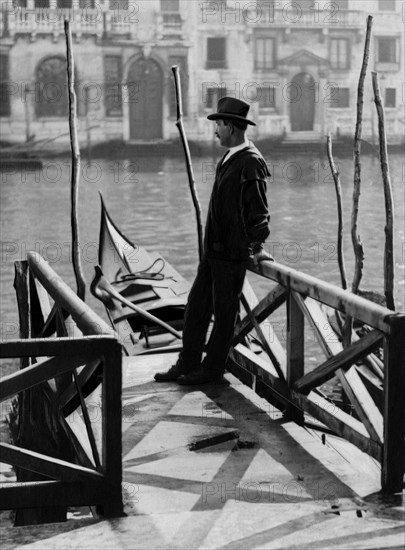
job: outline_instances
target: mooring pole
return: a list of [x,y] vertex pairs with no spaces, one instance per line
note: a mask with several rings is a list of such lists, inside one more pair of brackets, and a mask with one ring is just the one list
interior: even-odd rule
[[72,47],[72,38],[70,24],[69,20],[65,20],[64,24],[66,40],[67,54],[68,95],[69,99],[69,125],[72,159],[71,182],[71,217],[72,239],[72,258],[73,266],[77,287],[77,294],[84,302],[85,298],[86,285],[81,263],[79,235],[78,212],[78,196],[80,169],[80,153],[77,129],[77,100],[74,85],[74,61]]
[[197,194],[191,160],[190,152],[183,123],[182,98],[180,80],[179,67],[175,65],[172,69],[174,77],[175,85],[177,108],[177,116],[176,125],[179,131],[185,154],[186,160],[186,164],[190,190],[196,215],[199,255],[199,259],[201,260],[203,253],[203,233],[201,217],[201,209]]

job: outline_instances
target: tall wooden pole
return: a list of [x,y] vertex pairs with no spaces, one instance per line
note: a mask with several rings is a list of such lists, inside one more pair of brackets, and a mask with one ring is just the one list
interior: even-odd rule
[[340,179],[339,172],[337,171],[332,152],[332,139],[330,133],[327,137],[327,151],[329,163],[334,181],[337,201],[338,219],[337,249],[338,253],[338,262],[340,273],[342,288],[347,289],[347,282],[344,258],[343,249],[343,220],[342,199]]
[[83,300],[85,300],[86,285],[81,263],[79,235],[78,216],[78,196],[80,169],[80,152],[77,131],[77,100],[74,85],[74,61],[72,47],[72,38],[70,24],[69,20],[65,20],[64,24],[66,40],[67,54],[68,92],[69,100],[69,124],[72,159],[71,182],[71,217],[72,239],[72,258],[73,266],[77,287],[77,295]]
[[357,294],[362,276],[363,263],[364,259],[364,251],[358,230],[357,222],[358,216],[361,179],[361,164],[360,157],[362,126],[362,121],[364,97],[364,83],[368,64],[371,32],[373,17],[368,15],[367,22],[367,27],[362,66],[359,79],[357,95],[357,116],[354,140],[354,158],[355,166],[352,217],[351,222],[352,223],[351,230],[352,241],[355,254],[355,271],[352,283],[352,292]]
[[384,290],[387,307],[392,310],[395,310],[394,297],[394,258],[393,235],[394,211],[392,189],[388,159],[387,144],[385,126],[384,113],[379,86],[377,72],[372,72],[372,81],[378,120],[379,139],[380,159],[384,189],[385,205],[386,216],[385,235],[384,262]]
[[[373,20],[373,16],[368,16],[367,21],[367,26],[362,65],[358,84],[357,95],[357,115],[354,139],[354,163],[355,167],[354,174],[353,204],[352,208],[351,225],[351,233],[352,241],[355,257],[355,269],[352,284],[352,292],[357,295],[359,288],[362,275],[364,256],[364,248],[358,232],[358,224],[357,226],[360,193],[361,181],[361,164],[360,157],[364,95],[364,83],[368,64],[372,24]],[[352,324],[352,318],[347,315],[343,331],[343,342],[345,346],[349,346],[351,342]]]
[[201,261],[203,253],[203,236],[201,208],[197,194],[191,160],[190,152],[186,135],[183,123],[182,96],[180,81],[179,67],[175,65],[171,67],[174,76],[177,108],[177,116],[176,125],[179,131],[185,154],[186,160],[186,165],[189,182],[189,185],[195,211],[196,216],[198,240],[199,258]]

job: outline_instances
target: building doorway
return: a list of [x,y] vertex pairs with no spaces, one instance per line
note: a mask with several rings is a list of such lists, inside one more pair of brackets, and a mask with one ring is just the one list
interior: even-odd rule
[[291,131],[312,131],[314,126],[315,104],[316,99],[315,88],[315,82],[313,78],[309,73],[301,72],[294,77],[290,85],[289,95],[291,120]]
[[130,67],[127,80],[127,86],[130,117],[130,138],[139,140],[158,139],[162,138],[163,87],[163,74],[161,69],[157,62],[152,59],[141,58],[133,63]]

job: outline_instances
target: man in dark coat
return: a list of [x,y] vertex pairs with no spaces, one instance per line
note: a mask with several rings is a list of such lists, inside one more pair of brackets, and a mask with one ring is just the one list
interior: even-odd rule
[[[269,235],[269,215],[266,194],[266,179],[270,175],[265,162],[259,151],[246,137],[247,126],[256,124],[247,118],[250,105],[240,100],[225,96],[218,103],[217,113],[209,115],[208,119],[216,121],[215,135],[228,150],[217,166],[215,181],[211,196],[205,229],[203,257],[199,265],[197,275],[190,292],[184,318],[183,339],[183,349],[176,363],[168,371],[155,374],[155,381],[177,380],[179,384],[187,385],[222,382],[227,358],[231,345],[239,306],[239,302],[249,257],[253,257],[254,264],[265,259],[273,259],[263,250],[263,244]],[[208,328],[213,313],[214,323],[203,362],[203,352]]]

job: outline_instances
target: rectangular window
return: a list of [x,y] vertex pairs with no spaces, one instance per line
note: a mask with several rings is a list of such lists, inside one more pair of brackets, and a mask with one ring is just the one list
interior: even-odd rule
[[72,8],[72,0],[57,0],[57,8],[62,9],[68,9]]
[[181,14],[178,12],[165,12],[162,14],[163,20],[164,30],[167,31],[181,31],[182,27],[182,21]]
[[378,5],[378,9],[381,11],[395,11],[396,9],[396,5],[395,0],[379,0]]
[[179,10],[179,0],[160,0],[160,8],[162,12],[178,12]]
[[[184,56],[169,56],[169,66],[177,65],[180,70],[180,77],[182,98],[183,114],[187,117],[188,111],[188,87],[189,77],[187,63],[187,58]],[[176,117],[177,113],[177,108],[176,97],[174,81],[170,88],[170,104],[169,106],[170,116]]]
[[7,55],[0,55],[0,117],[6,117],[10,116],[11,112],[10,105],[10,97],[9,74],[9,70],[8,61],[9,59]]
[[338,39],[331,39],[330,59],[331,67],[335,69],[349,69],[349,54],[348,39]]
[[79,8],[82,9],[94,9],[95,7],[95,0],[79,0]]
[[394,88],[386,88],[385,93],[385,107],[388,108],[395,108],[396,106],[396,89]]
[[35,0],[35,7],[38,8],[46,9],[50,7],[50,0]]
[[350,105],[350,88],[345,88],[337,87],[333,89],[331,95],[332,101],[331,106],[335,108],[348,108]]
[[396,46],[396,39],[393,37],[378,37],[377,57],[377,61],[383,63],[397,63]]
[[274,67],[274,38],[256,38],[255,43],[255,69],[270,69]]
[[261,92],[259,96],[259,104],[260,108],[275,108],[275,91],[276,91],[274,86],[263,86],[258,90],[261,91]]
[[130,0],[110,0],[109,5],[109,7],[110,11],[114,11],[118,13],[121,11],[127,11],[129,8],[129,4]]
[[226,39],[222,37],[217,37],[213,38],[207,38],[207,63],[206,68],[209,69],[222,68],[226,68]]
[[122,79],[122,67],[121,56],[105,56],[104,60],[105,82],[105,100],[106,116],[122,116],[122,89],[121,85]]
[[227,90],[225,86],[216,86],[214,87],[207,87],[205,90],[205,98],[203,98],[205,108],[210,108],[208,109],[216,110],[218,100],[227,95]]

